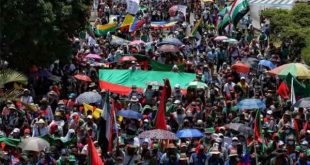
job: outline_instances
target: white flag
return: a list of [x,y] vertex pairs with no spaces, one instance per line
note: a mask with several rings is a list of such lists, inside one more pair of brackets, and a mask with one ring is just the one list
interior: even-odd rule
[[294,89],[294,80],[292,76],[291,83],[291,87],[290,100],[292,104],[292,105],[296,103],[296,99]]
[[127,5],[127,13],[135,15],[139,10],[139,6],[140,0],[128,0],[126,1]]

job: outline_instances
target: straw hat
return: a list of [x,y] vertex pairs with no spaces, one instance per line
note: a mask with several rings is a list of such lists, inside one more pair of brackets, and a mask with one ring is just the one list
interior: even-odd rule
[[37,124],[45,124],[45,121],[43,119],[39,119],[36,123]]
[[132,102],[138,102],[140,100],[136,97],[138,96],[132,96],[130,100]]
[[232,149],[230,152],[229,157],[238,156],[237,151],[238,150]]
[[14,110],[16,110],[16,108],[14,104],[12,104],[7,108]]
[[218,147],[213,147],[210,153],[213,154],[220,154],[221,153],[218,149]]

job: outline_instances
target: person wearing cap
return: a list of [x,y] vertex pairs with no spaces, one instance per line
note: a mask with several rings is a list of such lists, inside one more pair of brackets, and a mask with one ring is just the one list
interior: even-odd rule
[[142,110],[142,106],[140,102],[139,101],[138,97],[136,96],[132,96],[130,100],[130,103],[128,104],[128,108],[131,110],[138,112],[140,112]]
[[208,158],[208,156],[205,151],[205,147],[202,145],[200,145],[197,152],[195,152],[192,154],[191,154],[189,162],[190,165],[197,165],[206,164],[206,162]]
[[130,101],[132,97],[135,96],[137,96],[135,97],[139,99],[139,101],[142,97],[142,96],[137,90],[137,86],[136,85],[132,85],[131,91],[128,95],[128,98]]
[[49,122],[50,122],[54,119],[54,115],[51,107],[49,104],[49,102],[47,98],[42,98],[40,102],[40,106],[39,110],[41,117],[48,121]]
[[30,90],[29,89],[25,89],[24,88],[23,93],[20,99],[20,100],[22,103],[29,104],[33,103],[33,98],[30,93]]
[[137,154],[137,147],[136,145],[128,144],[126,147],[125,158],[124,156],[123,164],[130,165],[135,165],[135,161],[138,160],[142,159],[141,158],[140,155]]
[[232,77],[228,77],[227,82],[227,84],[226,82],[223,88],[223,91],[226,95],[230,95],[231,91],[231,89],[233,89],[235,85],[235,83],[231,81],[234,79]]
[[154,99],[153,99],[155,91],[154,90],[153,88],[152,90],[152,85],[150,84],[148,84],[147,87],[144,92],[145,102],[145,104],[149,105],[153,105]]
[[34,118],[32,125],[31,123],[32,129],[32,137],[41,137],[46,135],[47,133],[48,135],[48,128],[46,126],[46,121],[45,123],[44,119],[40,118],[36,118],[35,120]]
[[57,165],[63,165],[69,163],[69,157],[70,159],[68,151],[66,149],[62,149],[61,151],[61,155],[57,161],[56,162]]
[[172,95],[175,100],[180,100],[181,103],[182,99],[183,96],[181,92],[180,84],[175,84],[174,88],[172,92]]
[[216,142],[211,149],[209,153],[211,155],[208,160],[208,165],[214,164],[215,165],[224,165],[224,161],[222,157],[221,158],[221,153],[218,148],[219,148],[218,144]]
[[180,156],[177,152],[177,146],[176,148],[175,144],[171,143],[167,145],[166,152],[161,156],[160,161],[160,165],[175,164],[177,164],[179,162]]
[[24,133],[22,138],[24,139],[30,137],[31,137],[31,132],[30,128],[26,128],[25,130],[24,128]]
[[237,145],[239,144],[239,140],[238,137],[234,137],[232,138],[232,142],[228,147],[228,151],[233,150],[237,150]]
[[245,77],[241,77],[240,80],[241,81],[236,84],[241,88],[243,95],[240,97],[244,98],[248,98],[247,97],[249,93],[249,86],[247,82],[246,81]]
[[92,115],[88,115],[86,119],[85,118],[85,123],[80,127],[85,128],[83,129],[89,131],[88,134],[89,132],[92,138],[96,137],[98,127],[96,123],[93,121],[93,117]]
[[18,128],[14,128],[12,132],[10,133],[9,137],[17,139],[21,138],[20,137],[20,129]]
[[225,163],[225,165],[236,165],[240,162],[237,151],[236,149],[231,149],[233,150],[230,150],[229,158]]

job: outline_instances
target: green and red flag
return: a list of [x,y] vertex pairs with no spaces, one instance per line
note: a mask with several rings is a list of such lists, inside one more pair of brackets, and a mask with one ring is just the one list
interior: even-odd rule
[[103,161],[102,160],[99,156],[96,149],[94,144],[91,138],[91,136],[88,136],[88,142],[87,140],[88,146],[88,163],[86,164],[91,165],[104,165]]
[[171,86],[178,84],[180,85],[181,89],[186,89],[190,82],[191,82],[195,79],[196,75],[191,73],[187,73],[181,72],[178,73],[172,72],[156,71],[130,70],[105,70],[103,69],[99,70],[99,79],[100,88],[103,89],[107,90],[111,92],[124,95],[128,95],[131,91],[132,84],[137,86],[137,91],[141,93],[143,92],[143,91],[147,86],[149,82],[160,82],[165,78],[169,78],[169,80],[171,84]]
[[257,110],[257,111],[254,124],[254,140],[259,141],[257,142],[263,143],[263,139],[262,128],[261,115],[260,110]]
[[241,20],[243,16],[247,14],[247,13],[250,9],[249,4],[247,0],[235,0],[233,3],[229,13],[229,15],[231,19],[233,24],[236,25],[237,25],[237,23]]

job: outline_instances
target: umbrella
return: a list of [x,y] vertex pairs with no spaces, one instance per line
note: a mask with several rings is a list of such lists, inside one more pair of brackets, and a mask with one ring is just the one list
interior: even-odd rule
[[202,2],[210,2],[210,3],[215,1],[211,0],[202,0]]
[[117,113],[117,116],[121,116],[126,118],[135,119],[142,119],[143,117],[143,115],[138,112],[131,110],[123,110],[125,109],[121,110]]
[[189,138],[202,137],[204,134],[200,131],[197,129],[185,129],[178,131],[176,134],[176,136],[179,138]]
[[131,56],[124,56],[120,58],[119,61],[119,62],[123,62],[136,61],[137,59],[135,57]]
[[139,45],[143,45],[146,43],[144,41],[140,40],[135,40],[129,43],[130,46]]
[[229,38],[225,36],[218,36],[213,39],[216,41],[220,41],[227,40]]
[[175,15],[178,10],[178,6],[177,5],[173,5],[175,6],[170,7],[168,11],[169,15],[171,16],[175,16]]
[[258,99],[245,99],[241,101],[237,104],[238,108],[242,110],[247,109],[262,109],[266,108],[266,106],[264,102]]
[[253,129],[249,127],[244,124],[240,123],[228,123],[230,124],[226,124],[225,127],[230,129],[233,130],[237,131],[243,134],[249,135],[253,135]]
[[237,40],[232,38],[228,38],[228,39],[222,41],[226,43],[233,44],[238,43],[238,41]]
[[242,63],[244,63],[248,65],[252,68],[257,68],[258,60],[258,59],[251,57],[247,58],[242,58],[241,62],[242,60]]
[[260,60],[258,64],[269,68],[270,69],[274,69],[276,67],[271,61],[267,60]]
[[157,139],[161,139],[174,140],[178,138],[176,136],[175,133],[168,131],[160,129],[155,129],[153,130],[145,131],[138,135],[138,137],[142,139],[143,138]]
[[113,35],[112,37],[111,44],[114,45],[125,45],[129,44],[129,41],[119,37]]
[[91,78],[86,75],[82,74],[78,74],[74,75],[74,77],[75,78],[82,81],[91,82],[92,81]]
[[50,144],[45,140],[41,138],[37,137],[29,137],[21,141],[21,143],[17,146],[19,147],[24,151],[34,151],[39,152],[45,149],[45,148],[49,148],[50,146]]
[[177,46],[169,44],[164,44],[166,45],[162,45],[157,49],[161,52],[165,52],[168,53],[166,52],[174,53],[179,52],[179,48]]
[[52,74],[48,76],[48,79],[56,82],[60,82],[61,81],[61,77],[60,77]]
[[290,64],[285,64],[275,68],[269,71],[270,74],[273,75],[277,75],[281,77],[282,78],[286,77],[289,73],[293,76],[302,79],[310,79],[310,67],[304,64],[300,63],[288,63]]
[[184,45],[179,39],[175,38],[167,38],[163,39],[159,44],[158,42],[158,46],[168,44],[177,46],[181,46]]
[[101,95],[96,92],[85,92],[81,94],[77,97],[77,103],[80,104],[86,103],[90,104],[94,103],[99,104],[101,103],[102,99]]
[[250,71],[250,67],[247,65],[243,63],[239,63],[241,62],[234,64],[233,64],[231,68],[235,70],[236,72],[241,73],[248,73]]
[[199,81],[194,81],[190,83],[189,82],[188,88],[194,88],[195,89],[200,88],[207,89],[208,88],[207,84],[204,83]]
[[85,58],[89,58],[101,60],[102,58],[100,55],[96,54],[89,54],[85,56]]
[[294,107],[306,108],[310,108],[310,97],[305,97],[307,98],[303,98],[297,101],[294,105]]

